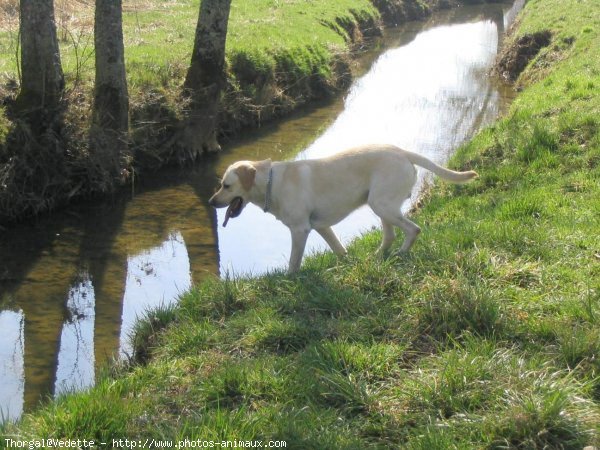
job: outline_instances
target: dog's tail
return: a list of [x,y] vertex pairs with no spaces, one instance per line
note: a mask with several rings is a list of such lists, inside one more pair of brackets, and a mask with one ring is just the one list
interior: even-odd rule
[[414,164],[424,168],[445,179],[453,183],[465,183],[470,181],[473,179],[478,177],[478,174],[474,171],[459,172],[448,169],[437,164],[423,156],[415,153],[406,151],[405,153],[408,159]]

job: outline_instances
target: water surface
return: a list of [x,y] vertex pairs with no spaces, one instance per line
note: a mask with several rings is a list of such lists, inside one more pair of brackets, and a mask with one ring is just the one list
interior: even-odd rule
[[[439,14],[426,23],[413,23],[387,32],[380,49],[363,54],[361,73],[347,95],[325,105],[308,109],[283,122],[269,125],[237,142],[226,145],[224,152],[201,167],[189,170],[172,170],[133,188],[133,192],[90,206],[83,205],[3,233],[0,237],[0,415],[13,419],[37,404],[41,398],[93,385],[100,366],[116,354],[124,356],[130,353],[128,337],[136,318],[152,307],[176,301],[179,295],[206,276],[261,273],[286,267],[291,242],[287,228],[251,204],[223,230],[223,209],[216,213],[206,205],[219,176],[230,163],[240,159],[268,159],[317,158],[363,143],[392,143],[444,163],[455,148],[496,117],[508,103],[507,90],[488,75],[503,34],[516,9],[508,5],[493,4],[480,7],[461,8]],[[362,208],[334,228],[346,242],[380,223],[368,208]],[[313,232],[308,244],[309,253],[326,248],[324,242]]]

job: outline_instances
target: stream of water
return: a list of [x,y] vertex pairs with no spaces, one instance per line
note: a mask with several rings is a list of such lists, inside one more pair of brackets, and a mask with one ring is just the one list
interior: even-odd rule
[[[458,146],[503,112],[510,100],[510,91],[488,75],[504,32],[522,5],[522,0],[512,4],[491,4],[475,7],[463,7],[437,14],[427,22],[413,23],[388,31],[379,48],[363,54],[361,74],[345,97],[304,111],[284,121],[268,125],[225,147],[222,153],[197,169],[171,170],[135,188],[135,192],[92,205],[81,205],[5,232],[0,237],[0,419],[15,419],[38,404],[42,398],[92,386],[99,369],[109,358],[130,353],[128,338],[136,318],[158,305],[176,302],[179,295],[206,276],[261,274],[271,269],[285,268],[291,245],[287,228],[251,204],[225,228],[221,227],[224,211],[211,210],[206,203],[225,168],[235,160],[317,158],[363,143],[392,143],[443,163]],[[368,208],[361,208],[334,228],[345,243],[380,223]],[[325,243],[314,232],[308,240],[308,253],[326,249]]]

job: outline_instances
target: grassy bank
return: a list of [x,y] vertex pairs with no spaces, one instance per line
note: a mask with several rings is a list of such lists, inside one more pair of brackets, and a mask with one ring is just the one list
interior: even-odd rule
[[177,308],[153,311],[138,327],[137,342],[139,364],[108,373],[93,390],[60,399],[0,431],[0,438],[75,437],[111,442],[113,438],[191,440],[286,440],[288,449],[384,448],[446,449],[451,448],[577,448],[600,444],[600,168],[600,4],[573,0],[530,0],[508,45],[515,46],[526,36],[549,30],[550,37],[516,81],[522,90],[507,116],[462,148],[454,161],[455,167],[478,170],[481,178],[466,186],[439,184],[427,195],[414,217],[424,230],[410,255],[379,261],[372,256],[381,238],[377,231],[351,244],[349,257],[341,262],[328,252],[309,258],[295,278],[277,273],[255,279],[212,280],[185,294]]

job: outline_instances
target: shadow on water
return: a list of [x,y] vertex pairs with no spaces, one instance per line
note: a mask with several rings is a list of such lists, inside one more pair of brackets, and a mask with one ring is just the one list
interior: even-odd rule
[[[348,113],[353,99],[361,88],[359,79],[346,99],[340,97],[322,105],[314,105],[283,121],[266,125],[261,130],[248,132],[243,138],[226,144],[222,153],[193,170],[170,169],[136,186],[134,191],[91,205],[81,205],[1,233],[0,242],[0,417],[14,419],[37,405],[41,398],[93,385],[98,368],[116,354],[127,355],[130,349],[127,337],[136,318],[152,307],[177,301],[179,294],[205,277],[226,272],[261,272],[270,267],[283,267],[285,260],[281,252],[288,250],[287,231],[279,224],[263,223],[265,214],[255,217],[247,212],[224,232],[217,222],[222,220],[206,203],[217,183],[217,178],[229,164],[240,159],[288,159],[296,157],[315,157],[328,142],[343,144],[345,139],[332,133]],[[378,47],[363,54],[356,70],[359,77],[367,73],[383,50],[406,47],[426,31],[444,25],[484,21],[495,24],[498,45],[512,13],[508,5],[493,4],[482,7],[457,8],[437,15],[427,22],[409,24],[398,29],[388,31]],[[469,122],[468,130],[451,129],[445,133],[469,136],[501,111],[504,97],[498,94],[500,87],[490,80],[486,72],[476,75],[486,83],[479,104],[469,110],[459,96],[448,99],[456,124]],[[368,130],[359,126],[350,140],[360,141],[359,135],[369,136]],[[402,72],[409,72],[415,63],[408,61],[402,65]],[[390,133],[402,133],[401,127],[395,126]],[[381,114],[390,112],[382,107]],[[356,228],[351,220],[348,227]]]

